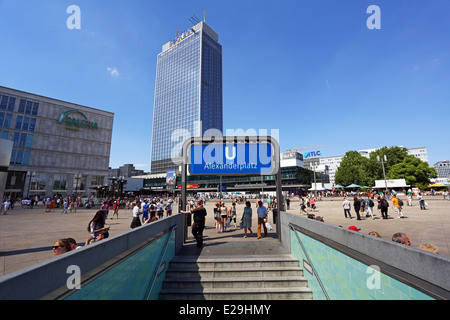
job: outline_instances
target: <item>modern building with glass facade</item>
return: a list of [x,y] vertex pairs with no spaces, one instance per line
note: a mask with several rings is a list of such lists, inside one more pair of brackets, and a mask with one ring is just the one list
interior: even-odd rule
[[182,144],[188,137],[203,136],[208,129],[216,129],[223,132],[222,63],[222,48],[218,41],[218,35],[205,22],[201,21],[190,29],[182,33],[173,40],[165,44],[162,48],[162,52],[158,55],[155,89],[151,157],[151,173],[164,173],[169,170],[178,169],[178,165],[172,159],[180,157]]
[[103,186],[107,182],[114,114],[109,112],[0,86],[0,137],[14,142],[4,191],[6,196],[23,197],[30,195],[46,196],[79,194],[88,195],[95,192],[95,187]]

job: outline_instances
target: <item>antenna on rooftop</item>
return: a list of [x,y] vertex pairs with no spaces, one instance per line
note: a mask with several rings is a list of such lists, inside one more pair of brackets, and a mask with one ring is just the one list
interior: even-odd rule
[[194,25],[198,24],[200,21],[198,18],[197,16],[196,18],[195,14],[193,17],[192,15],[189,19],[190,22]]

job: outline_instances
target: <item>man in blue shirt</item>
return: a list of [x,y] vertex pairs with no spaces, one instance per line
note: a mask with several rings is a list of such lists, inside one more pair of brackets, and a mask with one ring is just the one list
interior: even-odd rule
[[261,225],[263,226],[264,230],[264,236],[267,237],[267,228],[265,224],[267,217],[268,212],[266,207],[264,206],[263,205],[262,201],[258,201],[258,206],[257,211],[258,219],[257,238],[260,239],[261,237]]

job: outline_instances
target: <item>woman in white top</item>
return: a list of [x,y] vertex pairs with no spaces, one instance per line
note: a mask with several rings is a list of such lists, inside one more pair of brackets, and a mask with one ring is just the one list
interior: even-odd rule
[[140,218],[139,217],[142,213],[142,211],[140,209],[140,200],[136,201],[136,205],[133,208],[133,217],[130,227],[131,229],[141,226]]

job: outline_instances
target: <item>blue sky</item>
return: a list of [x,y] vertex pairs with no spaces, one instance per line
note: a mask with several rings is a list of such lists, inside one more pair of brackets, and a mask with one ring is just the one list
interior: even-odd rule
[[[278,130],[281,151],[296,147],[327,146],[321,149],[323,156],[343,155],[346,151],[387,146],[427,147],[431,165],[442,160],[450,160],[449,132],[450,128],[450,1],[446,0],[387,0],[230,1],[76,0],[0,0],[0,85],[109,111],[115,113],[110,166],[117,167],[126,163],[134,163],[139,169],[149,170],[156,59],[162,45],[174,38],[177,30],[185,30],[192,26],[189,18],[194,15],[201,19],[206,10],[206,23],[218,33],[223,49],[223,78],[224,128],[233,129]],[[69,30],[65,22],[71,15],[65,12],[70,5],[79,5],[81,12],[81,30]],[[378,5],[381,13],[381,29],[368,30],[366,22],[371,15],[365,12],[370,5]]]

